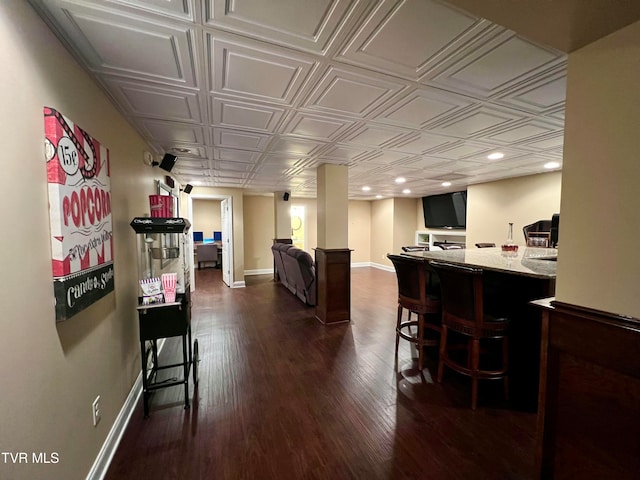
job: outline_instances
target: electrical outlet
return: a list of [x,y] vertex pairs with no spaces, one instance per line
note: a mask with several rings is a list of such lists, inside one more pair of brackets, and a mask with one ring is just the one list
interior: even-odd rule
[[101,418],[100,401],[100,396],[97,396],[95,400],[94,400],[92,404],[92,409],[93,425],[95,428],[99,422]]

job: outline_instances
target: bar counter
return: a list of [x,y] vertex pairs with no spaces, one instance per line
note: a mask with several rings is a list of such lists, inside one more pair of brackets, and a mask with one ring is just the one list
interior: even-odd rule
[[500,247],[425,251],[402,253],[413,257],[474,267],[483,268],[483,280],[485,295],[485,307],[494,312],[498,311],[511,319],[509,360],[510,366],[509,386],[511,400],[515,407],[534,412],[537,408],[540,359],[541,331],[541,312],[530,305],[530,301],[555,295],[555,288],[557,249],[526,247],[520,246],[517,252],[509,254],[502,252]]
[[556,278],[557,249],[547,248],[519,247],[518,251],[510,255],[506,254],[512,252],[502,252],[500,247],[488,248],[441,250],[435,250],[420,252],[408,252],[402,254],[414,257],[476,267],[492,271],[549,280]]

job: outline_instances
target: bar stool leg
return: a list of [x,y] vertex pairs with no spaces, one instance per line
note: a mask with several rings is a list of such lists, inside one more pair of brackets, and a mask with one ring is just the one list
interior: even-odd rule
[[424,328],[425,314],[418,314],[418,325],[417,340],[416,345],[418,349],[418,369],[421,373],[423,369],[423,357],[424,357],[423,353],[424,349],[422,344],[424,336]]
[[503,354],[503,370],[505,371],[504,380],[504,390],[505,398],[508,402],[509,398],[509,393],[508,370],[508,363],[509,365],[508,356],[508,337],[506,336],[502,338]]
[[480,341],[477,337],[471,340],[472,360],[471,368],[472,384],[472,410],[475,410],[477,405],[478,387],[479,356],[480,345]]
[[399,337],[400,328],[402,317],[402,310],[403,310],[402,306],[398,305],[397,317],[396,332],[395,351],[396,361],[397,359],[399,345],[399,341],[400,335]]
[[437,377],[437,382],[441,383],[443,375],[444,360],[447,354],[446,350],[448,331],[447,327],[443,324],[441,334],[439,352],[439,357]]

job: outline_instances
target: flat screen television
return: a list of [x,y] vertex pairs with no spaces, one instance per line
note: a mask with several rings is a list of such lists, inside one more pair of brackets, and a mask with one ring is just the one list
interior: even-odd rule
[[427,228],[462,229],[466,229],[466,215],[467,191],[460,191],[436,195],[422,197],[425,226]]

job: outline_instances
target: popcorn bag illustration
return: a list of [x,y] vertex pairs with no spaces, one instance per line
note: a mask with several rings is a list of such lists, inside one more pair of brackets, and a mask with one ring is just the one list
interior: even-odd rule
[[161,282],[161,278],[153,278],[143,279],[139,281],[143,294],[143,300],[142,298],[143,305],[146,305],[158,303],[162,303],[163,299]]

